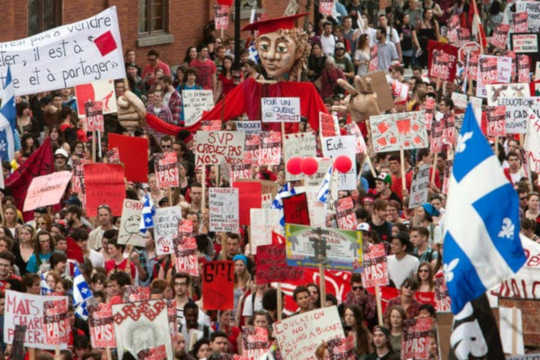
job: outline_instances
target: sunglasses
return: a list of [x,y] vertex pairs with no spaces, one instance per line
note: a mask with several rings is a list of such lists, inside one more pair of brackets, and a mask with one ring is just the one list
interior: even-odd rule
[[425,272],[429,273],[429,270],[425,269],[421,269],[417,271],[420,272],[418,273]]
[[363,288],[360,286],[354,286],[356,287],[352,287],[353,292],[354,291],[360,290]]

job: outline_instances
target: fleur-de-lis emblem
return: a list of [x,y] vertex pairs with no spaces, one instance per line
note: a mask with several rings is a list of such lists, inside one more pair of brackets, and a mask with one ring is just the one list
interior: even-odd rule
[[443,266],[443,271],[445,279],[447,283],[451,282],[454,278],[454,275],[453,271],[457,266],[459,262],[459,258],[456,258],[449,262],[451,263],[445,264]]
[[460,153],[466,150],[466,142],[470,139],[472,138],[473,134],[472,132],[466,132],[466,133],[462,135],[460,134],[458,137],[458,142],[456,148],[456,153]]
[[503,219],[503,220],[501,229],[498,234],[498,237],[506,238],[511,239],[514,237],[514,233],[515,227],[511,219],[507,217]]

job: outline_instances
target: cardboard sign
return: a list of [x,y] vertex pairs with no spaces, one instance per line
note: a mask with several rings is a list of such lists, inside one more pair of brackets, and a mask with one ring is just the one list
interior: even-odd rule
[[[353,271],[360,269],[362,260],[362,237],[361,232],[357,231],[340,230],[331,228],[316,229],[308,226],[290,224],[286,224],[287,252],[287,263],[292,266],[317,267],[322,259],[325,259],[327,268],[345,271]],[[322,247],[326,242],[326,248]]]
[[73,23],[57,27],[26,38],[0,43],[0,48],[2,52],[2,69],[0,76],[5,78],[8,67],[10,67],[16,96],[20,96],[42,92],[73,87],[80,84],[86,84],[99,79],[118,79],[126,77],[125,68],[116,8],[113,6],[89,18]]
[[540,324],[540,317],[537,311],[540,300],[525,299],[499,298],[499,307],[505,307],[510,308],[515,307],[521,310],[522,313],[526,315],[522,317],[522,328],[524,344],[527,346],[537,346],[540,342],[540,330],[538,324]]
[[8,290],[6,290],[4,316],[4,336],[3,341],[7,344],[12,344],[14,339],[16,325],[27,325],[24,342],[24,346],[33,348],[53,350],[57,348],[66,349],[71,332],[71,328],[68,316],[68,298],[64,296],[40,296]]
[[262,184],[257,181],[238,181],[233,183],[233,187],[239,189],[239,217],[240,225],[250,225],[250,208],[261,208],[262,202]]
[[526,13],[528,18],[527,25],[528,23],[528,28],[526,31],[533,33],[537,33],[540,32],[540,4],[534,1],[516,1],[516,13]]
[[132,303],[111,305],[114,321],[114,327],[117,345],[118,357],[122,358],[124,352],[128,352],[136,358],[147,358],[147,353],[155,351],[154,348],[166,347],[159,352],[163,352],[167,359],[173,358],[173,353],[169,328],[167,308],[167,302],[164,300],[151,300]]
[[343,328],[336,306],[319,309],[296,315],[273,324],[273,336],[277,339],[283,360],[315,360],[315,349],[324,341],[344,338]]
[[333,115],[320,112],[319,115],[319,129],[321,137],[331,137],[340,135],[339,128],[339,123],[337,117]]
[[33,178],[28,189],[26,197],[24,201],[23,211],[30,211],[40,207],[45,207],[50,205],[54,205],[59,203],[63,195],[72,176],[72,173],[68,171],[60,171],[47,175],[39,176]]
[[409,201],[409,209],[413,209],[417,207],[422,206],[422,204],[426,203],[428,199],[430,178],[430,165],[421,165],[418,170],[414,179],[411,185],[411,189]]
[[268,98],[263,97],[261,100],[262,122],[300,122],[301,118],[300,107],[300,98],[296,97],[266,97]]
[[261,130],[262,123],[258,120],[254,121],[235,121],[236,126],[236,130],[243,131],[247,134],[252,133],[259,133]]
[[239,233],[239,190],[235,188],[209,188],[209,223],[210,231],[217,232],[228,232]]
[[513,22],[513,33],[523,33],[528,32],[528,16],[527,12],[523,11],[525,12],[517,12],[512,14]]
[[102,101],[87,101],[84,105],[85,112],[86,116],[83,119],[83,130],[92,132],[95,131],[99,131],[104,132],[103,102]]
[[[297,156],[302,157],[316,157],[316,139],[315,134],[308,132],[304,132],[300,133],[288,134],[284,135],[284,142],[283,147],[284,151],[283,158],[285,165],[288,161],[291,157]],[[287,181],[299,180],[303,178],[303,174],[293,175],[286,171],[285,173]]]
[[398,151],[402,148],[405,149],[425,148],[430,144],[425,125],[425,119],[422,111],[418,112],[410,112],[393,114],[370,116],[373,148],[374,152],[381,152]]
[[183,90],[182,95],[184,115],[184,122],[186,127],[192,126],[199,121],[202,116],[203,112],[210,110],[214,107],[214,103],[213,94],[212,90]]
[[527,126],[529,121],[534,121],[537,117],[537,112],[539,111],[540,101],[540,97],[527,97],[523,98],[499,98],[498,104],[505,107],[506,111],[505,134],[525,134],[527,131]]
[[319,3],[319,11],[321,15],[327,16],[331,16],[334,6],[334,0],[320,0]]
[[194,152],[196,156],[196,165],[216,165],[222,162],[230,162],[236,159],[242,159],[244,155],[243,156],[245,141],[245,133],[240,131],[198,131],[195,135],[195,139]]
[[282,232],[282,228],[279,223],[282,216],[281,211],[277,209],[261,208],[263,209],[252,208],[250,211],[250,242],[249,246],[251,247],[250,253],[254,254],[259,246],[266,245],[270,245],[272,242],[272,232]]
[[110,303],[102,303],[98,304],[88,305],[89,317],[88,321],[89,325],[91,344],[93,348],[101,348],[116,347],[116,339],[114,335],[114,331],[112,309]]
[[293,195],[285,198],[282,198],[284,218],[286,223],[305,225],[309,226],[310,222],[308,206],[307,197],[305,193]]
[[497,136],[505,136],[505,128],[506,106],[488,106],[486,110],[487,120],[487,135],[492,137]]
[[387,259],[384,244],[371,244],[368,249],[368,251],[364,253],[363,262],[363,271],[361,275],[362,279],[362,283],[364,287],[386,286],[389,282],[387,263]]
[[241,341],[242,347],[242,357],[247,357],[247,359],[257,359],[261,358],[264,354],[270,350],[270,345],[271,343],[269,338],[268,329],[260,327],[244,326],[242,329]]
[[[392,90],[390,86],[387,81],[385,71],[380,70],[368,73],[368,74],[360,77],[365,80],[371,82],[372,91],[377,94],[377,101],[380,111],[383,112],[390,110],[394,107],[394,102],[392,96]],[[377,49],[375,45],[372,49],[372,60],[377,58]],[[371,63],[370,65],[370,72],[371,70]]]
[[266,245],[258,246],[256,251],[255,262],[257,267],[256,282],[258,284],[268,284],[274,282],[281,282],[298,280],[303,277],[303,270],[299,267],[290,266],[287,264],[285,244],[281,244],[277,245]]
[[281,161],[281,148],[282,150],[281,141],[282,136],[280,132],[274,131],[270,131],[266,132],[261,132],[261,139],[259,155],[257,163],[259,165],[279,165]]
[[508,24],[499,24],[494,30],[492,35],[489,39],[489,43],[490,43],[494,46],[501,49],[505,49],[508,37],[508,34],[510,29],[510,25]]
[[199,276],[198,260],[197,253],[197,245],[196,240],[193,235],[193,223],[189,220],[182,220],[178,225],[178,233],[174,240],[174,247],[176,259],[175,268],[178,273],[186,273],[192,276]]
[[164,189],[179,186],[179,176],[177,164],[177,156],[176,152],[168,152],[159,154],[158,155],[155,160],[155,168],[157,187]]
[[120,161],[125,165],[125,176],[128,181],[146,183],[148,182],[148,154],[149,140],[145,138],[128,136],[111,133],[108,134],[108,149],[118,148],[120,156]]
[[174,240],[178,234],[178,225],[182,218],[182,209],[178,206],[170,206],[172,207],[158,208],[157,207],[154,218],[154,238],[156,246],[156,252],[158,256],[161,255],[170,254],[174,253]]
[[356,230],[357,223],[357,219],[354,210],[354,204],[351,196],[343,198],[336,201],[336,216],[337,220],[338,228],[342,230]]
[[447,44],[429,40],[428,45],[428,61],[429,77],[451,82],[455,80],[458,48]]
[[538,44],[538,34],[532,33],[511,33],[511,49],[517,54],[521,53],[530,54],[538,53],[539,49]]
[[146,243],[146,240],[140,232],[140,227],[143,205],[144,204],[140,201],[128,199],[124,199],[122,213],[118,235],[118,244],[126,244],[145,247]]
[[529,87],[528,83],[514,83],[510,84],[494,84],[486,85],[487,97],[488,106],[502,106],[505,104],[499,99],[506,98],[516,98],[525,97],[529,96]]
[[418,359],[428,359],[430,345],[430,341],[436,338],[436,334],[433,330],[433,318],[418,318],[416,319],[409,319],[405,321],[404,332],[402,336],[402,358],[407,359],[411,358]]
[[228,310],[233,309],[234,301],[233,291],[234,287],[234,263],[231,261],[214,261],[203,264],[203,271],[202,283],[203,309],[206,310]]
[[83,166],[84,176],[84,184],[86,191],[86,216],[93,217],[97,216],[97,209],[99,205],[106,204],[111,208],[112,216],[122,216],[123,202],[125,195],[125,189],[124,170],[123,166],[115,164],[104,164],[97,163],[93,164],[86,164]]
[[230,6],[222,5],[217,4],[215,8],[215,29],[218,30],[225,30],[228,28],[229,22],[230,10]]

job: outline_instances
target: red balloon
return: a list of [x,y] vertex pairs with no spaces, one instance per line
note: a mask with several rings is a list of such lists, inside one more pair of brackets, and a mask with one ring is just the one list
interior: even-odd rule
[[347,173],[352,167],[352,162],[350,158],[348,156],[344,155],[339,155],[334,161],[334,166],[336,170],[342,173]]
[[288,172],[293,175],[297,175],[301,173],[302,171],[302,158],[300,157],[293,157],[288,160],[287,165],[286,167]]
[[316,159],[311,157],[307,157],[302,160],[302,166],[301,164],[302,171],[304,174],[310,176],[316,173],[318,169],[318,163]]

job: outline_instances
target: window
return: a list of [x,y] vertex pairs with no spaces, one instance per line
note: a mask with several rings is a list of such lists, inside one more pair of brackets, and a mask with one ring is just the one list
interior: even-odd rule
[[139,0],[139,26],[138,31],[140,35],[154,35],[158,33],[163,33],[167,31],[168,17],[168,0]]
[[28,36],[33,35],[58,26],[62,24],[62,0],[28,0]]

